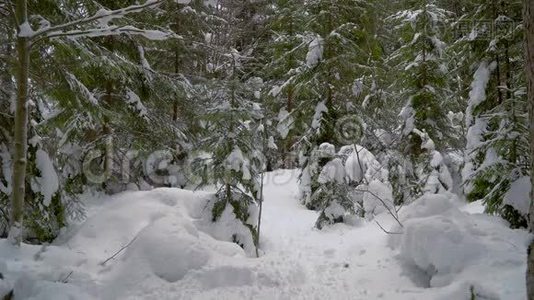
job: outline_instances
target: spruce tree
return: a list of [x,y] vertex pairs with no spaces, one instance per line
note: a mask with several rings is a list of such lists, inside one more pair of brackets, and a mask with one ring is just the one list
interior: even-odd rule
[[[392,53],[389,59],[400,76],[394,81],[393,85],[399,96],[396,100],[406,103],[400,114],[403,121],[401,129],[401,137],[405,142],[400,145],[401,151],[408,159],[392,165],[396,174],[394,180],[402,180],[396,185],[407,192],[396,192],[398,203],[415,198],[429,191],[427,187],[434,171],[448,173],[447,168],[442,158],[436,161],[434,151],[440,152],[447,149],[448,145],[454,142],[454,131],[447,116],[447,110],[450,106],[448,74],[447,49],[445,30],[451,13],[437,6],[436,2],[418,1],[409,1],[404,3],[404,10],[388,18],[398,34],[400,47]],[[440,181],[441,188],[430,189],[434,192],[452,189],[449,183]],[[401,173],[397,172],[398,167],[402,169]]]
[[[221,237],[239,244],[251,255],[258,248],[257,205],[261,198],[261,174],[264,170],[266,162],[264,151],[266,131],[264,112],[260,105],[263,80],[250,71],[254,62],[251,56],[255,49],[256,35],[246,35],[245,24],[251,25],[260,3],[252,3],[237,1],[224,1],[219,9],[213,10],[216,18],[212,24],[214,31],[210,32],[209,41],[210,50],[208,54],[209,68],[204,78],[195,83],[197,99],[203,106],[203,111],[198,114],[201,120],[196,147],[201,151],[193,161],[193,173],[200,175],[199,186],[213,184],[218,188],[209,207],[213,223],[238,222],[230,236]],[[225,22],[216,22],[221,19]]]
[[[20,41],[32,39],[31,47],[25,47],[31,57],[31,61],[19,60],[16,70],[31,70],[27,84],[32,86],[31,93],[25,95],[24,78],[18,79],[19,89],[18,106],[28,100],[27,112],[20,110],[14,126],[14,144],[18,145],[17,155],[23,155],[26,160],[16,156],[11,161],[27,161],[26,166],[12,167],[18,188],[10,190],[14,194],[10,220],[16,229],[14,235],[16,242],[21,242],[22,232],[19,227],[23,214],[28,221],[25,236],[39,242],[52,240],[65,223],[67,218],[81,212],[80,206],[76,204],[75,195],[80,193],[95,180],[83,175],[83,159],[95,145],[97,150],[106,150],[104,156],[94,160],[104,168],[106,177],[112,174],[113,159],[117,157],[108,149],[118,152],[128,148],[148,153],[157,147],[166,146],[174,148],[177,142],[185,139],[183,131],[178,124],[170,122],[172,109],[167,109],[159,99],[168,99],[169,94],[175,95],[177,90],[184,91],[186,86],[182,77],[171,77],[151,69],[144,48],[148,39],[165,39],[173,34],[146,29],[156,23],[135,18],[140,29],[125,27],[126,21],[121,19],[125,11],[112,9],[127,6],[129,2],[86,2],[80,3],[43,1],[28,3],[29,24],[23,24],[22,33],[16,38]],[[42,179],[52,173],[44,174],[44,166],[49,170],[64,170],[53,185],[56,192],[52,194]],[[163,143],[152,134],[136,138],[137,132],[146,132],[151,128],[161,128],[161,134],[176,137]],[[133,12],[157,6],[160,2],[148,2],[130,7]],[[23,151],[27,140],[30,144],[29,151]],[[118,14],[113,18],[105,18],[107,14]],[[21,11],[26,7],[21,0]],[[25,114],[30,122],[24,122]],[[9,163],[3,158],[3,165]]]
[[[499,214],[509,221],[512,227],[525,227],[527,211],[521,208],[517,201],[526,201],[526,199],[510,199],[507,195],[508,191],[521,184],[529,173],[528,160],[528,140],[526,136],[526,125],[525,78],[522,70],[524,62],[522,40],[523,32],[520,27],[521,7],[518,2],[491,1],[472,3],[475,7],[474,12],[463,17],[466,21],[459,24],[467,27],[457,43],[459,48],[464,46],[465,65],[470,67],[470,78],[465,78],[465,82],[472,82],[469,90],[466,114],[466,140],[465,165],[463,172],[464,190],[469,201],[483,200],[487,212]],[[494,20],[493,22],[477,22],[481,19]]]
[[271,32],[267,54],[270,58],[262,70],[265,74],[267,86],[265,92],[267,100],[267,108],[272,113],[273,129],[276,133],[276,141],[279,146],[278,155],[275,159],[277,164],[287,167],[294,165],[296,156],[292,154],[298,133],[303,131],[306,125],[306,118],[302,112],[306,110],[303,105],[306,95],[306,87],[298,84],[299,77],[306,68],[305,58],[308,50],[308,33],[306,33],[306,15],[303,1],[295,1],[281,0],[276,2],[267,23],[267,29]]
[[[261,108],[254,97],[255,91],[248,88],[248,84],[241,82],[233,70],[226,79],[219,79],[206,86],[206,97],[210,98],[210,103],[202,117],[203,123],[203,134],[197,147],[207,154],[200,153],[199,157],[194,160],[194,172],[201,175],[200,186],[214,183],[217,187],[217,191],[210,205],[213,222],[227,222],[228,214],[242,223],[233,233],[232,240],[241,246],[250,254],[258,244],[256,212],[258,202],[261,197],[260,190],[260,174],[263,170],[265,162],[261,140],[264,136],[263,115]],[[232,58],[237,60],[240,54],[234,53]],[[238,228],[247,228],[245,232]]]

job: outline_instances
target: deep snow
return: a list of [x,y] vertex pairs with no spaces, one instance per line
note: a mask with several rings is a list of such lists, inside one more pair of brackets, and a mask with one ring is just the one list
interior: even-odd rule
[[[0,239],[0,271],[6,279],[0,281],[0,293],[15,287],[15,299],[461,299],[470,299],[470,289],[485,299],[525,299],[524,276],[528,235],[522,230],[510,230],[500,219],[482,214],[480,203],[465,205],[451,196],[433,196],[420,199],[400,211],[403,229],[386,213],[378,215],[373,221],[360,221],[353,225],[337,224],[319,231],[313,228],[318,213],[304,209],[297,201],[297,171],[278,171],[265,175],[265,201],[261,233],[262,256],[258,258],[249,257],[235,244],[214,239],[223,237],[205,216],[206,192],[193,192],[176,189],[159,189],[147,192],[127,192],[111,197],[93,197],[88,199],[88,217],[86,221],[70,228],[52,245],[46,247],[25,245],[19,251]],[[385,234],[374,221],[386,228],[402,234]]]

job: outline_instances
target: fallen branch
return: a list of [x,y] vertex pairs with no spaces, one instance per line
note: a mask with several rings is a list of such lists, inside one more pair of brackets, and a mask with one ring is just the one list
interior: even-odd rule
[[385,229],[379,222],[375,220],[376,224],[378,225],[381,230],[387,234],[403,234],[403,232],[392,232]]
[[70,271],[65,277],[65,278],[59,280],[59,282],[66,283],[68,283],[68,280],[73,273],[73,271]]
[[378,196],[374,193],[368,190],[365,190],[355,189],[356,191],[361,192],[366,192],[370,194],[379,200],[386,209],[388,212],[402,228],[403,226],[398,217],[395,212],[394,214],[392,211],[381,197]]
[[104,261],[98,265],[105,266],[105,264],[111,260],[115,259],[116,255],[117,256],[123,251],[131,245],[138,237],[138,235],[136,235],[129,243],[122,247],[110,257],[108,258]]

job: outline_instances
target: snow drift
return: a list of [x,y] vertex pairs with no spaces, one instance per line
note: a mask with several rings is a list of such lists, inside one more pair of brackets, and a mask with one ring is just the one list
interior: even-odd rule
[[454,195],[426,194],[405,208],[401,212],[400,217],[404,228],[396,228],[404,233],[391,237],[392,246],[398,249],[400,259],[404,261],[408,267],[421,271],[420,275],[427,278],[428,287],[442,287],[464,283],[466,287],[463,292],[467,292],[472,288],[481,295],[485,295],[493,299],[491,295],[498,295],[497,299],[524,299],[524,265],[526,258],[526,250],[529,238],[528,234],[524,231],[518,230],[511,230],[506,222],[498,217],[490,216],[483,214],[470,214],[462,211],[458,208],[460,204]]
[[[250,258],[244,249],[231,241],[232,226],[230,209],[225,224],[212,224],[209,204],[212,194],[174,189],[128,192],[109,197],[90,196],[85,200],[89,217],[81,224],[69,227],[52,245],[36,246],[24,245],[18,250],[4,240],[0,241],[0,296],[14,289],[15,299],[218,299],[384,299],[407,300],[419,299],[470,300],[472,292],[480,299],[525,299],[526,244],[529,237],[525,231],[508,229],[502,219],[481,214],[483,208],[477,203],[467,206],[450,195],[427,195],[400,210],[400,218],[404,225],[401,235],[387,235],[373,222],[362,220],[358,227],[338,223],[321,230],[313,229],[318,213],[304,208],[298,201],[297,172],[286,170],[266,174],[261,247],[264,252],[260,258]],[[376,214],[375,219],[387,229],[396,223],[388,212]],[[426,280],[425,284],[416,283],[415,277]]]
[[[209,193],[194,192],[177,189],[157,189],[149,192],[126,192],[110,198],[106,198],[91,212],[91,216],[82,224],[75,226],[58,238],[56,245],[42,246],[23,245],[21,251],[14,248],[5,240],[0,240],[0,271],[6,279],[0,281],[0,294],[4,294],[12,289],[17,299],[87,299],[109,299],[129,297],[129,291],[137,290],[140,285],[173,283],[214,262],[221,261],[223,257],[247,257],[245,251],[232,241],[232,237],[239,229],[232,211],[227,211],[217,223],[212,223],[209,203],[213,196]],[[214,275],[210,272],[203,277],[206,285],[216,284],[226,273],[216,269]],[[96,277],[102,282],[95,282],[91,279]],[[28,261],[33,271],[28,272]],[[27,262],[22,265],[19,261]]]

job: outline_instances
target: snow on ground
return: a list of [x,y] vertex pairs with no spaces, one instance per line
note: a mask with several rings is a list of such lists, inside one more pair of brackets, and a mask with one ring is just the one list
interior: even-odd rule
[[6,279],[0,281],[0,293],[15,287],[15,299],[470,299],[470,290],[487,299],[525,299],[524,276],[528,235],[523,231],[509,229],[500,219],[482,214],[480,203],[465,205],[444,196],[433,196],[420,199],[401,210],[402,229],[385,213],[374,218],[384,227],[404,233],[387,235],[374,222],[364,221],[354,226],[339,224],[320,230],[313,229],[318,213],[304,209],[297,201],[297,171],[277,171],[266,175],[265,200],[262,228],[262,257],[249,258],[238,245],[213,238],[215,233],[204,213],[209,193],[171,189],[123,193],[115,196],[92,200],[87,221],[70,228],[52,245],[44,247],[24,245],[21,250],[15,249],[4,240],[0,240],[0,271]]

